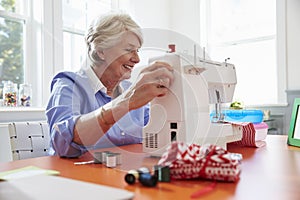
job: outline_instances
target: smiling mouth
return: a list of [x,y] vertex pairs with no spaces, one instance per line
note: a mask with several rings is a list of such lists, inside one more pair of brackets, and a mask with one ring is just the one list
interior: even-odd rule
[[124,65],[123,66],[124,68],[128,70],[132,71],[133,67],[134,66]]

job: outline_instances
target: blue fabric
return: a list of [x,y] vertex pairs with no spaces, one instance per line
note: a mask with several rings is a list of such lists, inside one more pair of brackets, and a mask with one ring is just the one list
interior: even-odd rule
[[[73,130],[77,119],[82,115],[93,111],[111,101],[111,97],[100,90],[95,94],[90,84],[88,76],[86,76],[85,71],[82,70],[78,72],[59,72],[53,79],[51,85],[51,95],[46,110],[46,115],[50,128],[51,142],[49,154],[52,155],[58,155],[64,157],[77,157],[81,155],[85,152],[91,149],[110,147],[116,145],[122,145],[142,142],[142,127],[147,124],[149,119],[149,105],[140,108],[129,112],[110,128],[105,134],[94,146],[83,146],[72,142],[73,136]],[[129,81],[123,81],[121,84],[125,91],[130,85]]]

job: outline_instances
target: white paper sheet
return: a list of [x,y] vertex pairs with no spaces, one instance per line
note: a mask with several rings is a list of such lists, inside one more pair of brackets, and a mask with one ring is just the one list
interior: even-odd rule
[[39,175],[23,178],[0,182],[0,200],[12,200],[10,199],[18,200],[65,200],[69,199],[76,200],[82,200],[86,199],[91,200],[95,199],[108,200],[125,200],[134,198],[134,193],[127,191],[127,190],[101,185],[70,179],[57,176]]

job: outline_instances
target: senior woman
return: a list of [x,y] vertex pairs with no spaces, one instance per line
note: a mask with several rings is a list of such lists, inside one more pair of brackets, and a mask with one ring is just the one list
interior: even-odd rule
[[156,62],[143,69],[138,76],[136,81],[131,84],[128,80],[134,67],[140,60],[138,55],[138,51],[142,44],[143,40],[140,27],[135,23],[129,15],[122,13],[110,13],[96,19],[90,27],[85,37],[87,45],[89,65],[81,68],[78,72],[60,72],[53,79],[51,85],[51,95],[46,110],[46,116],[50,127],[51,141],[50,155],[58,155],[64,157],[78,157],[90,149],[108,147],[114,145],[122,145],[142,142],[142,127],[147,124],[149,118],[149,102],[155,98],[166,94],[174,78],[172,68],[170,65],[164,62]]

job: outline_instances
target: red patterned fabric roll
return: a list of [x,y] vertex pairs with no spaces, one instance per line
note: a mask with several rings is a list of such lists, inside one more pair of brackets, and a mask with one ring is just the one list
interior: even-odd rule
[[188,145],[182,142],[173,142],[168,148],[161,158],[158,163],[160,165],[166,166],[166,165],[170,167],[170,172],[171,178],[176,179],[190,179],[201,178],[213,180],[231,182],[235,182],[239,179],[240,171],[241,171],[240,166],[242,158],[242,154],[230,153],[222,148],[214,145],[207,145],[202,146],[195,144]]

